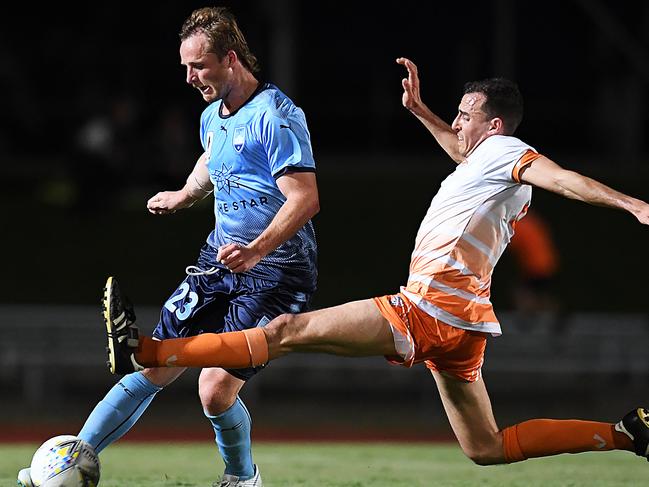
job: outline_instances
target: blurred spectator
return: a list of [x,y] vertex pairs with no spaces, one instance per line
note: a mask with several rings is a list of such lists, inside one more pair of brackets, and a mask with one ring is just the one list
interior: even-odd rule
[[158,184],[164,186],[174,186],[185,180],[192,167],[187,161],[195,161],[200,155],[197,150],[198,134],[198,129],[188,118],[187,113],[179,103],[168,102],[169,104],[160,108],[161,111],[155,133],[153,135],[153,150],[157,159],[154,173],[159,175]]
[[555,281],[559,268],[559,256],[550,231],[542,217],[534,211],[528,210],[527,215],[515,225],[515,233],[509,247],[518,265],[520,273],[520,280],[514,291],[514,300],[517,310],[524,312],[557,311],[559,304],[554,292]]
[[[134,98],[127,93],[112,98],[105,109],[100,108],[90,115],[77,131],[74,143],[74,169],[72,175],[76,185],[79,208],[89,208],[106,205],[110,196],[117,196],[135,182],[141,162],[145,156],[145,143],[140,124],[140,108]],[[127,171],[129,176],[125,177]]]

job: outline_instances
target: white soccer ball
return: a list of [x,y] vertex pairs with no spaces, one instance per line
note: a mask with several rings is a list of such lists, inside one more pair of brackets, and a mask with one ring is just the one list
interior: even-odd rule
[[92,447],[86,442],[76,436],[68,435],[60,435],[48,440],[39,447],[32,459],[30,476],[35,487],[96,487],[100,477],[100,463],[97,455]]

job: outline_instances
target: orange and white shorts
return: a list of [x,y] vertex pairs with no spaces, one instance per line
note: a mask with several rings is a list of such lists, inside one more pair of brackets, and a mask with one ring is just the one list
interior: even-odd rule
[[379,310],[391,325],[395,341],[395,345],[400,355],[396,356],[385,356],[388,361],[409,367],[423,361],[429,369],[450,374],[462,380],[473,382],[480,378],[486,344],[486,334],[451,326],[429,315],[417,307],[402,293],[373,298]]

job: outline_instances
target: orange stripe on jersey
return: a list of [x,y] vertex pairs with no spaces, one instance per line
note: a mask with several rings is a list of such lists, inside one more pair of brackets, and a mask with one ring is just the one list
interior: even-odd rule
[[471,270],[474,275],[479,279],[490,276],[493,271],[493,265],[488,255],[482,252],[477,252],[474,246],[466,240],[462,239],[458,243],[452,254],[453,258],[462,265]]
[[466,275],[471,275],[475,273],[466,267],[463,263],[456,262],[454,258],[449,254],[442,254],[444,255],[417,252],[413,254],[410,267],[410,274],[425,274],[430,276],[449,271],[456,271]]
[[520,176],[521,170],[528,166],[532,162],[542,156],[540,154],[529,149],[528,149],[519,160],[514,167],[512,173],[512,177],[516,182],[521,183]]
[[462,320],[470,323],[491,322],[496,322],[497,320],[491,303],[479,303],[465,299],[461,297],[449,294],[437,289],[429,287],[425,287],[422,283],[409,283],[406,290],[421,295],[425,300],[430,302],[439,308],[449,313]]
[[[410,288],[410,282],[419,282],[414,276],[421,275],[432,277],[438,282],[448,287],[465,291],[479,297],[489,297],[490,274],[486,281],[481,281],[477,276],[472,273],[465,273],[449,266],[444,266],[444,269],[437,269],[432,272],[426,267],[411,268],[408,284]],[[424,288],[428,287],[424,282]],[[436,265],[432,262],[431,267]],[[413,290],[410,292],[417,292]]]
[[433,272],[443,271],[446,266],[443,260],[438,260],[443,256],[448,254],[453,248],[458,237],[445,236],[443,235],[426,242],[425,251],[416,251],[421,246],[417,246],[411,258],[411,262],[410,267],[420,269],[425,268]]

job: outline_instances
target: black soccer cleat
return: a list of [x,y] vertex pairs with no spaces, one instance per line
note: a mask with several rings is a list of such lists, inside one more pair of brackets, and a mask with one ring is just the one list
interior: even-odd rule
[[649,459],[649,410],[642,408],[637,408],[624,416],[621,421],[615,425],[615,430],[625,434],[633,441],[635,449],[635,453],[639,456]]
[[139,344],[139,332],[135,322],[136,318],[133,307],[126,297],[122,295],[115,277],[109,277],[107,280],[102,301],[104,322],[106,326],[108,342],[107,350],[108,358],[107,365],[111,373],[122,375],[145,369],[135,359],[134,354]]

